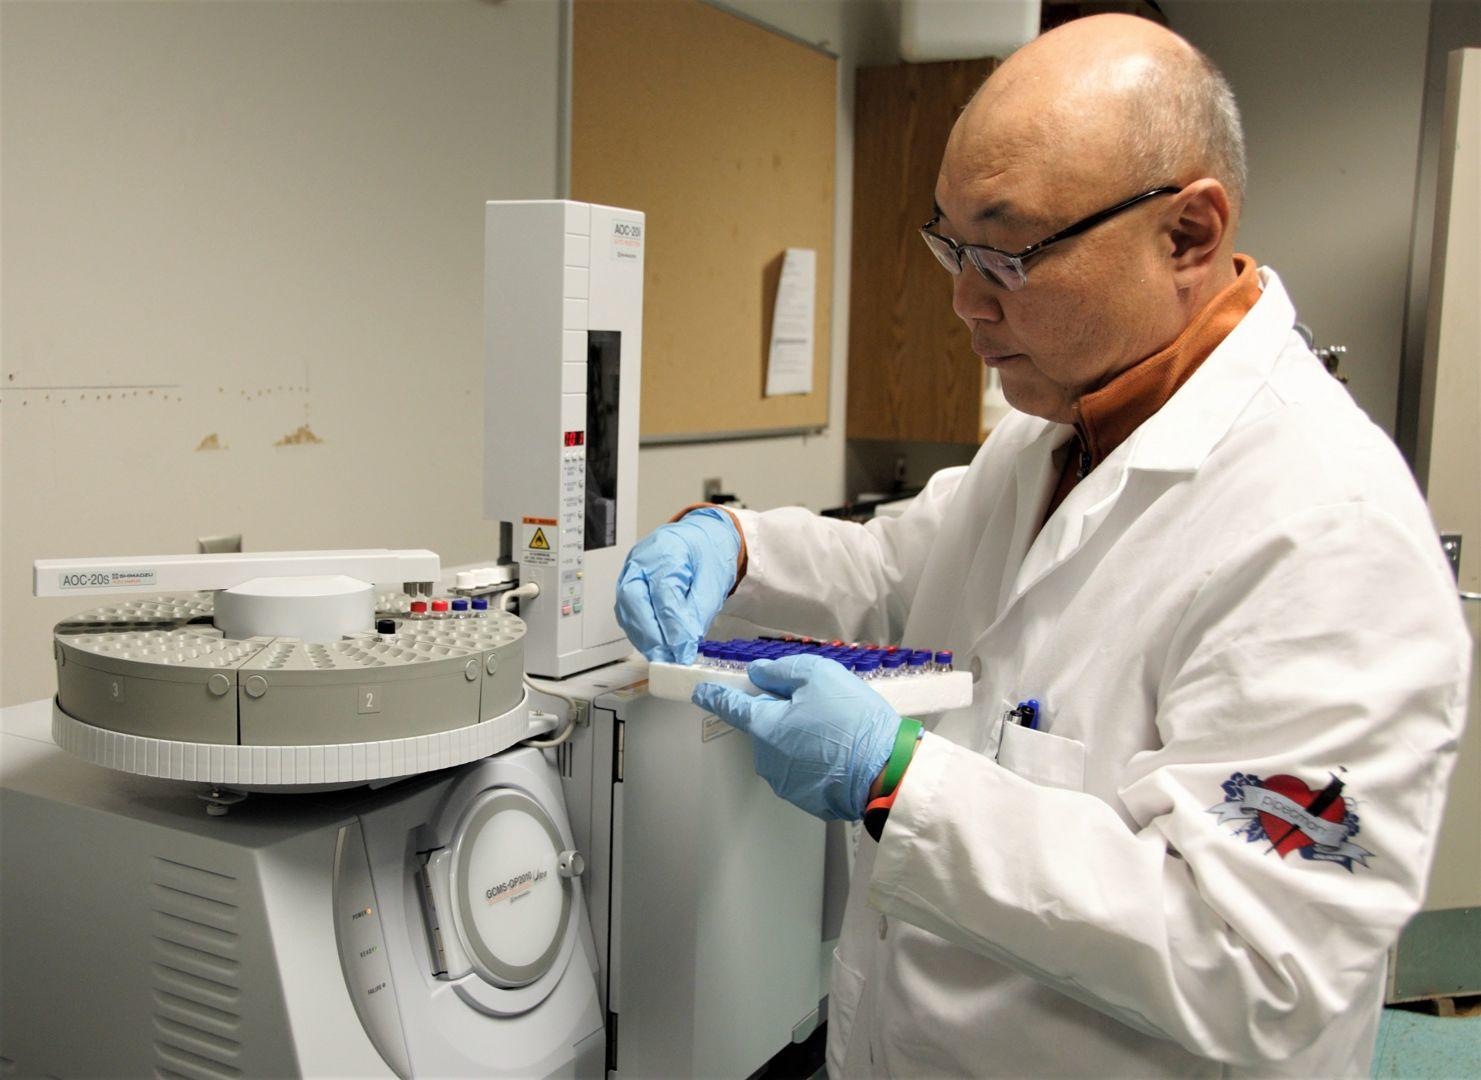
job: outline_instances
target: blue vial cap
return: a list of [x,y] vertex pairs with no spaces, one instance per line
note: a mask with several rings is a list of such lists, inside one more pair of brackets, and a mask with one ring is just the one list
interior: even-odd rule
[[953,661],[953,653],[950,651],[939,651],[935,653],[935,662],[939,664],[951,665]]
[[486,598],[478,597],[471,600],[471,608],[475,611],[487,611],[489,606]]
[[451,600],[451,610],[457,612],[466,612],[468,609],[468,603],[467,599],[461,598]]
[[906,655],[901,653],[891,653],[884,657],[882,662],[884,667],[889,668],[898,668],[902,666],[906,663],[907,659]]

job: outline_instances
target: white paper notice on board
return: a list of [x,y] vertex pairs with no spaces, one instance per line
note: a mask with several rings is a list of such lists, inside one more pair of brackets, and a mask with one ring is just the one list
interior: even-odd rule
[[813,387],[814,331],[816,280],[816,251],[812,249],[789,249],[785,253],[778,285],[770,338],[765,396],[811,393]]

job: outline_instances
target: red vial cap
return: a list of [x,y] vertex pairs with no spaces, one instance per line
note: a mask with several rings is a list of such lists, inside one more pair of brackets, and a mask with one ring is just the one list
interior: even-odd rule
[[888,653],[894,653],[899,651],[899,647],[892,645],[886,647],[885,650]]
[[449,609],[449,604],[447,600],[443,599],[437,599],[432,601],[431,608],[432,612],[447,612]]
[[413,601],[410,606],[410,611],[414,613],[425,613],[427,610],[427,603],[424,601]]

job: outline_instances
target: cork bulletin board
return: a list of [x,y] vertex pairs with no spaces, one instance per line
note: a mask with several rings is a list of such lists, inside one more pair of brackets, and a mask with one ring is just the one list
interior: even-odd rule
[[[643,210],[647,216],[641,435],[649,443],[819,429],[827,425],[832,282],[837,76],[835,57],[698,0],[576,0],[572,15],[571,198]],[[812,392],[764,397],[772,308],[784,253],[787,248],[813,248],[817,261]]]

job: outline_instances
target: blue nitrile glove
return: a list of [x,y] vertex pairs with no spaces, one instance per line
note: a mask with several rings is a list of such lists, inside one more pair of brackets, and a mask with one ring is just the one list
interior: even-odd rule
[[617,583],[616,617],[630,640],[648,659],[688,664],[696,660],[698,644],[735,583],[741,540],[733,522],[724,511],[707,507],[692,511],[678,521],[664,525],[637,543],[629,554]]
[[752,736],[756,770],[780,797],[822,819],[859,820],[866,807],[869,788],[889,758],[902,719],[876,692],[834,660],[810,655],[797,655],[775,660],[755,660],[747,668],[751,681],[768,695],[754,696],[713,683],[700,683],[691,695],[693,703]]

